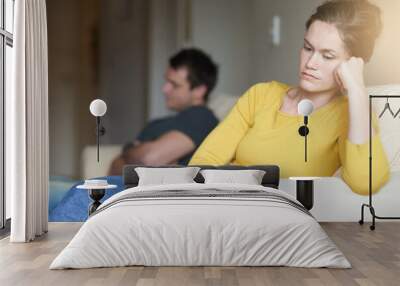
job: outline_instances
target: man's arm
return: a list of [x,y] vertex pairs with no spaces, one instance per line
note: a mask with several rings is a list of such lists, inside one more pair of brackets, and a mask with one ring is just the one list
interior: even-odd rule
[[190,137],[179,131],[169,131],[155,140],[141,143],[127,150],[123,156],[128,164],[158,165],[165,165],[174,163],[187,154],[191,152],[195,149],[195,145]]

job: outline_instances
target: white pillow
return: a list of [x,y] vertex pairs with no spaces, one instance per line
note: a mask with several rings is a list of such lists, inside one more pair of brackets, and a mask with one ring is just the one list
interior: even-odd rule
[[239,97],[240,96],[237,96],[225,93],[220,93],[218,94],[213,94],[210,99],[209,99],[207,104],[208,106],[219,120],[223,120],[236,103]]
[[261,185],[264,176],[266,172],[262,170],[226,170],[210,169],[205,170],[199,171],[204,178],[206,184],[209,183],[229,183],[240,184],[257,185]]
[[138,175],[139,179],[138,186],[154,185],[175,184],[195,183],[194,179],[201,168],[197,167],[167,168],[156,168],[138,167],[134,169]]

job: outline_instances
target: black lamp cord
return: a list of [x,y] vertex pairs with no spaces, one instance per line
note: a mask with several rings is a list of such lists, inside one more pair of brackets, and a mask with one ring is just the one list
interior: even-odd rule
[[100,118],[98,115],[96,118],[96,133],[97,139],[96,137],[97,145],[97,162],[99,162],[99,152],[100,136]]
[[305,162],[307,162],[307,143],[308,127],[307,128],[308,120],[308,116],[304,116],[304,121],[305,131],[306,129],[305,134]]
[[309,132],[309,130],[307,126],[308,122],[308,116],[304,116],[304,125],[299,128],[298,131],[301,136],[305,137],[305,162],[307,162],[307,136]]
[[101,127],[100,117],[98,116],[96,116],[96,129],[97,153],[97,160],[99,163],[99,152],[100,140],[100,136],[102,136],[104,135],[106,131],[104,127],[102,125]]

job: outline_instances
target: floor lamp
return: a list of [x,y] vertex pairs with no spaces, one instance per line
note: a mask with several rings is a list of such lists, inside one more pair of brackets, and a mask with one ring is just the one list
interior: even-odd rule
[[99,154],[100,136],[103,136],[105,133],[105,129],[101,124],[101,117],[105,114],[107,110],[107,106],[105,102],[100,99],[96,99],[91,102],[91,103],[89,107],[91,114],[96,117],[96,132],[97,152],[97,162],[99,162]]

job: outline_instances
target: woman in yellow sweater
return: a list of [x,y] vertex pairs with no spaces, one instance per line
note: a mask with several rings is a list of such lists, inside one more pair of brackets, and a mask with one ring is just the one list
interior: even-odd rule
[[[368,156],[369,146],[369,106],[363,78],[363,66],[371,57],[375,40],[381,31],[380,10],[366,0],[334,0],[323,3],[307,21],[303,47],[300,53],[299,82],[296,87],[277,82],[260,83],[253,86],[241,97],[225,119],[212,131],[195,153],[189,164],[204,164],[221,165],[231,163],[241,165],[272,164],[280,165],[281,177],[298,176],[332,176],[338,168],[342,167],[342,177],[354,192],[364,195],[368,194],[369,162]],[[379,137],[377,125],[374,123],[372,141],[374,173],[372,189],[375,193],[389,178],[389,165]],[[314,111],[309,117],[308,160],[304,162],[304,137],[299,136],[298,129],[303,123],[303,117],[297,113],[297,105],[303,98],[313,101]]]

